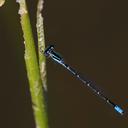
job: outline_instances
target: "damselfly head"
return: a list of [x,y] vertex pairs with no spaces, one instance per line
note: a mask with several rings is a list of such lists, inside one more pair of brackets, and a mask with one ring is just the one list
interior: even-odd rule
[[49,46],[45,49],[44,54],[46,57],[49,57],[51,53],[54,49],[54,45],[51,45]]

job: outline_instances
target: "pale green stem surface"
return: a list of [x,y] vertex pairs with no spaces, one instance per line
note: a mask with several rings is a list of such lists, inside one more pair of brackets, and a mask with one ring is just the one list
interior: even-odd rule
[[44,32],[43,17],[41,13],[43,9],[43,6],[44,0],[39,0],[37,6],[37,23],[36,25],[37,29],[38,43],[38,48],[39,60],[39,64],[41,76],[42,81],[45,93],[46,92],[47,92],[46,77],[46,64],[45,57],[43,53],[43,52],[45,49],[45,43]]
[[34,115],[36,123],[36,128],[48,128],[48,121],[45,106],[45,102],[43,94],[42,85],[40,74],[38,63],[38,62],[35,49],[34,41],[31,28],[30,21],[27,8],[26,5],[26,1],[24,0],[17,0],[20,6],[19,12],[21,20],[21,24],[23,32],[23,36],[25,41],[24,40],[25,48],[25,60],[27,71],[28,81],[29,79],[30,90],[33,106]]

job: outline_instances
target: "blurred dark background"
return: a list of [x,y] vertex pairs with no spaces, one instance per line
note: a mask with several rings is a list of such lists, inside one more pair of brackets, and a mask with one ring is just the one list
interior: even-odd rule
[[[43,14],[44,18],[45,36],[47,46],[52,43],[58,51],[62,54],[66,61],[68,63],[84,75],[85,75],[97,83],[98,87],[110,98],[118,104],[122,106],[127,112],[128,102],[127,90],[128,90],[128,37],[128,4],[127,0],[118,1],[120,0],[87,0],[89,1],[81,0],[53,0],[55,1],[45,0],[44,10]],[[5,5],[0,8],[0,59],[1,57],[0,66],[0,100],[0,128],[35,128],[34,120],[31,105],[31,101],[24,60],[24,47],[21,27],[18,12],[18,4],[15,3],[15,0],[7,0]],[[123,116],[119,116],[115,111],[96,96],[88,89],[82,86],[82,83],[76,79],[62,67],[47,59],[48,89],[48,111],[50,128],[128,128],[128,118],[127,114]],[[36,7],[37,1],[33,0],[27,0],[33,31],[35,38],[36,45],[37,47],[36,28],[35,24],[36,22]]]

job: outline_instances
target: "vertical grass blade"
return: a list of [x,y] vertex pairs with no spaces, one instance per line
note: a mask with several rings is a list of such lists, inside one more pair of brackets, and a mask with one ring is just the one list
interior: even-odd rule
[[45,44],[44,31],[43,17],[41,13],[43,9],[44,0],[39,0],[37,6],[37,23],[36,25],[37,29],[38,43],[38,48],[39,60],[39,64],[41,76],[42,81],[45,93],[46,92],[47,92],[46,77],[46,64],[45,57],[42,52],[43,52],[45,48]]
[[26,4],[26,1],[24,0],[17,0],[20,6],[19,11],[23,33],[25,48],[25,60],[27,72],[28,80],[29,80],[30,90],[33,106],[34,115],[36,124],[36,128],[48,128],[48,121],[45,106],[45,102],[43,94],[42,85],[40,74],[38,63],[38,62],[35,49],[34,41],[32,32],[31,28],[30,21]]

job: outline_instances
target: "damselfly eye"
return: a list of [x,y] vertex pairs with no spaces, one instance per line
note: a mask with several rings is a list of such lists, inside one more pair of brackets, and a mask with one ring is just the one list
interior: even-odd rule
[[54,49],[54,45],[50,45],[49,48],[48,46],[44,52],[44,55],[48,57],[49,55],[50,57],[50,54],[53,50]]

